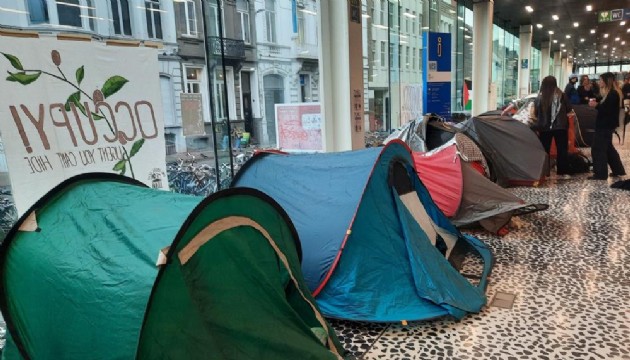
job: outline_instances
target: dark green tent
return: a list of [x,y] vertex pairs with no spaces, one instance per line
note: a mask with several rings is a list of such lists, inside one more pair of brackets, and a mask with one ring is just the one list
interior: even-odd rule
[[294,227],[280,206],[264,194],[250,189],[227,190],[205,199],[149,189],[124,177],[104,174],[90,174],[73,178],[56,187],[23,216],[6,238],[0,253],[0,304],[9,332],[3,358],[52,359],[196,359],[335,359],[343,352],[331,328],[327,325],[304,284],[300,268],[299,243]]

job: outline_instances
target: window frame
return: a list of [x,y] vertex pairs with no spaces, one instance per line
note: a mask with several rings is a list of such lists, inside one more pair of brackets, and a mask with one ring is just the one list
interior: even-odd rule
[[[265,0],[265,8],[264,12],[265,16],[265,23],[266,27],[265,36],[265,40],[269,43],[277,43],[276,20],[276,0]],[[271,10],[268,5],[270,1],[273,4]]]
[[[150,39],[154,39],[163,40],[164,36],[162,20],[161,0],[144,0],[145,9],[145,13],[147,36]],[[149,17],[151,20],[151,27],[149,27]],[[155,25],[159,24],[159,28]]]
[[[118,36],[126,36],[130,37],[133,36],[132,28],[131,23],[131,13],[129,5],[129,0],[110,0],[109,8],[112,20],[112,33]],[[120,31],[116,33],[116,21],[118,24]],[[115,13],[113,6],[114,3],[116,3],[117,8]],[[125,10],[127,17],[127,23],[125,23]],[[126,6],[122,5],[126,4]]]
[[[181,4],[180,13],[181,19],[179,20],[185,24],[185,32],[182,32],[182,35],[188,37],[195,37],[195,38],[199,36],[198,23],[196,10],[196,5],[194,0],[179,0],[178,3]],[[194,23],[194,29],[191,29],[191,22]],[[191,15],[191,10],[188,6],[192,5],[192,18]]]

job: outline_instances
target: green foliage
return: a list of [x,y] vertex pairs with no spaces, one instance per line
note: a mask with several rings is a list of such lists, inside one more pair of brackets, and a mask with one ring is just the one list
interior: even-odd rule
[[18,70],[24,70],[22,65],[19,59],[15,56],[10,54],[2,53],[10,62],[12,66]]
[[6,79],[7,81],[18,82],[23,85],[27,85],[35,81],[40,77],[41,73],[42,72],[38,71],[32,74],[28,74],[24,72],[14,73],[8,72],[9,75]]
[[120,90],[128,80],[120,76],[116,75],[111,77],[106,81],[101,90],[105,98],[106,98],[114,94]]

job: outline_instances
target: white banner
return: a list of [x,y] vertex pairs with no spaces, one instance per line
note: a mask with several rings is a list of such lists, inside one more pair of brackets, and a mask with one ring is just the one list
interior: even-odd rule
[[164,188],[168,185],[165,176],[165,145],[157,50],[152,48],[107,46],[103,43],[95,42],[58,40],[54,38],[17,38],[0,36],[0,70],[4,75],[0,79],[0,129],[4,145],[15,203],[20,214],[24,212],[52,188],[69,177],[88,172],[106,172],[123,174],[156,188]]

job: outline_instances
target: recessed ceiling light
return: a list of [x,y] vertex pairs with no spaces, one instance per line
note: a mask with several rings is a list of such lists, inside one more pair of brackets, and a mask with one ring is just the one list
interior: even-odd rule
[[567,34],[566,37],[568,39],[572,38],[571,37],[571,35]]
[[584,42],[585,40],[586,39],[582,38],[581,37],[580,42]]
[[590,32],[591,34],[595,34],[596,30],[595,29],[591,29]]
[[559,18],[558,15],[554,14],[553,16],[552,14],[552,19],[556,21],[560,19]]
[[563,52],[567,52],[566,48],[565,50],[564,48]]
[[630,33],[630,28],[629,29],[628,27],[627,32]]
[[579,23],[578,22],[574,22],[573,25],[575,27],[579,27]]
[[555,32],[551,30],[547,32],[550,34],[548,35],[553,35],[554,33]]
[[616,40],[614,41],[620,41],[620,38],[618,37],[614,39]]
[[543,25],[539,23],[535,26],[537,26],[537,28],[540,28],[538,29],[543,28]]
[[610,35],[606,33],[605,35],[604,33],[604,38],[608,38],[609,36]]
[[609,45],[604,45],[603,47],[605,50],[608,46]]
[[622,40],[621,45],[625,45],[626,43],[627,42],[623,41]]
[[534,11],[534,10],[531,6],[527,5],[529,6],[525,6],[525,8],[529,13],[530,11],[530,13]]
[[592,5],[586,5],[586,11],[592,11]]
[[557,43],[559,41],[557,40],[553,40],[553,43]]
[[626,22],[625,21],[621,21],[620,24],[620,26],[625,26]]
[[578,56],[582,56],[581,52],[580,54],[579,52]]
[[565,44],[563,43],[559,45],[562,47],[565,47]]

